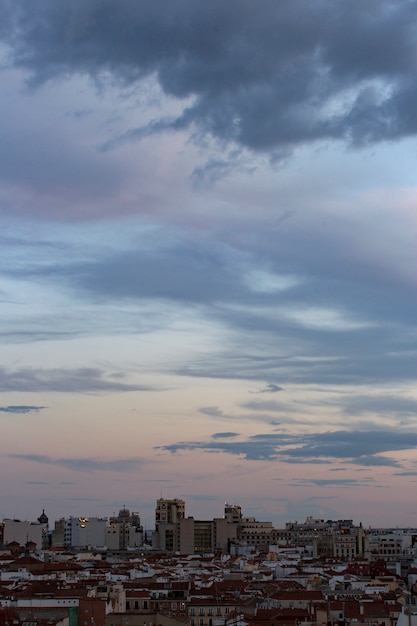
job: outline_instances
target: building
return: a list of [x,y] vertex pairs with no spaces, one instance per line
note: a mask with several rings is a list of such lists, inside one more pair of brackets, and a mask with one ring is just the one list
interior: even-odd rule
[[87,517],[71,517],[67,518],[62,518],[55,522],[55,527],[52,533],[52,547],[80,548],[101,547],[105,546],[107,518]]
[[128,509],[124,508],[119,511],[118,516],[111,517],[108,525],[106,529],[105,544],[108,549],[113,550],[125,550],[129,548],[141,547],[143,543],[143,527],[141,526],[139,513],[135,512],[131,514]]
[[14,542],[18,543],[23,547],[30,542],[33,542],[38,550],[43,548],[45,540],[45,528],[42,524],[14,519],[5,519],[3,522],[3,541],[4,545]]

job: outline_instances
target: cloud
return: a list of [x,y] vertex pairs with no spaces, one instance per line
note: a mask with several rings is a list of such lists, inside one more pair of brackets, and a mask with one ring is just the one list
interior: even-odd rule
[[247,0],[214,1],[203,4],[185,0],[161,11],[159,5],[125,0],[118,1],[116,21],[113,3],[92,0],[88,3],[46,0],[40,3],[15,0],[1,3],[0,37],[9,48],[9,62],[30,72],[32,86],[71,75],[86,74],[99,82],[101,77],[119,85],[137,85],[146,77],[154,77],[163,92],[181,105],[179,114],[165,115],[134,128],[127,128],[121,137],[142,137],[155,132],[189,130],[197,139],[206,135],[257,151],[269,151],[273,155],[287,154],[295,146],[320,140],[342,140],[354,146],[415,135],[417,130],[415,76],[417,54],[414,34],[416,15],[414,3],[406,0],[369,0],[365,4],[359,0],[317,0],[283,1],[263,0],[255,5]]
[[408,476],[413,477],[417,476],[417,471],[404,471],[402,472],[395,472],[395,474],[393,475],[400,476]]
[[60,466],[71,470],[83,472],[108,471],[114,472],[127,473],[138,469],[143,463],[142,459],[138,458],[134,458],[107,460],[88,458],[54,458],[46,455],[26,454],[12,454],[8,456],[14,459],[43,464]]
[[3,391],[36,392],[42,392],[46,391],[55,392],[93,393],[143,391],[151,391],[156,388],[150,386],[133,384],[120,381],[119,376],[112,375],[98,368],[60,369],[22,368],[18,370],[10,371],[0,367],[0,385]]
[[10,413],[15,414],[26,414],[32,412],[38,412],[48,407],[43,406],[20,405],[10,405],[8,406],[0,407],[0,412]]
[[[213,418],[225,420],[238,422],[245,421],[259,421],[266,422],[272,425],[279,425],[281,422],[276,422],[271,419],[270,416],[264,413],[245,413],[247,414],[242,413],[232,414],[233,413],[226,414],[220,407],[214,406],[208,406],[199,408],[199,412],[204,415]],[[292,422],[292,420],[288,419],[282,421]],[[255,411],[259,410],[255,406]],[[249,408],[251,408],[250,403],[249,404]]]
[[[326,460],[318,458],[310,457],[303,459],[299,458],[283,457],[279,460],[288,464],[301,464],[324,465],[331,465],[334,461],[331,459],[326,459]],[[331,471],[330,469],[327,471]]]
[[380,431],[370,430],[368,431],[340,431],[298,435],[283,433],[253,435],[245,440],[237,441],[180,442],[156,447],[174,453],[183,450],[202,450],[208,452],[223,452],[229,454],[241,456],[249,460],[276,461],[291,463],[328,463],[333,459],[339,459],[354,465],[372,466],[386,466],[397,467],[401,465],[394,459],[384,456],[383,453],[413,449],[417,447],[417,434],[412,432],[402,432],[394,430]]
[[198,411],[204,415],[206,415],[212,417],[219,417],[223,418],[225,417],[224,413],[219,407],[215,406],[210,406],[206,407],[201,407]]
[[349,395],[348,397],[340,399],[340,403],[344,412],[350,415],[360,415],[363,413],[374,413],[380,415],[398,415],[412,417],[417,416],[417,399],[398,395],[380,394],[371,395],[361,394],[356,395]]
[[256,391],[249,391],[249,393],[261,394],[266,393],[276,393],[284,390],[283,389],[283,388],[273,383],[268,383],[268,384],[261,388],[260,388]]
[[222,439],[233,438],[239,436],[239,433],[231,432],[220,432],[218,433],[214,433],[212,436],[213,439]]
[[368,466],[376,466],[401,467],[401,463],[395,459],[391,458],[379,454],[377,455],[362,455],[351,459],[350,462],[355,465]]
[[52,483],[40,481],[25,481],[25,484],[30,485],[40,485],[42,486],[49,485]]
[[307,486],[312,484],[319,487],[335,486],[346,487],[351,487],[370,486],[368,485],[374,481],[370,478],[356,479],[321,479],[305,478],[303,479],[299,479],[295,484],[299,486]]
[[[89,303],[92,315],[88,317],[76,313],[63,328],[62,315],[56,318],[39,316],[19,330],[20,322],[13,317],[4,331],[4,339],[9,340],[13,333],[26,340],[60,336],[70,336],[91,332],[146,332],[170,323],[170,314],[186,307],[204,324],[216,325],[224,340],[213,344],[210,354],[197,355],[171,366],[171,373],[186,376],[257,381],[257,393],[265,397],[284,388],[276,383],[263,384],[265,380],[278,379],[283,386],[288,383],[367,384],[412,380],[417,376],[417,343],[413,332],[417,311],[408,279],[404,276],[391,276],[382,255],[376,260],[355,256],[340,257],[340,250],[351,249],[353,243],[344,241],[344,233],[325,238],[306,217],[308,224],[288,231],[263,229],[253,234],[254,245],[251,250],[231,242],[220,242],[214,235],[187,228],[182,231],[157,227],[149,231],[135,233],[135,242],[119,239],[112,248],[97,249],[80,259],[77,250],[68,250],[59,259],[42,258],[36,262],[12,264],[4,274],[16,284],[19,280],[56,289],[67,289]],[[248,284],[247,275],[264,262],[271,266],[269,272],[277,282],[289,275],[299,279],[281,290],[255,291]],[[394,405],[395,395],[383,394],[377,406],[375,398],[340,398],[347,412],[369,411],[372,403],[376,409]],[[113,307],[117,306],[119,325],[115,330]],[[401,306],[392,306],[393,293]],[[146,313],[138,315],[135,307],[141,307]]]
[[261,400],[252,400],[254,401],[245,402],[240,405],[243,407],[255,411],[280,413],[297,412],[296,408],[288,403],[271,400],[267,401]]

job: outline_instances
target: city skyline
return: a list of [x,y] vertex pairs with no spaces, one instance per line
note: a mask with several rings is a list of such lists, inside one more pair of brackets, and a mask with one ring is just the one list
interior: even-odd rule
[[150,3],[139,0],[61,0],[0,0],[1,133],[0,152],[1,329],[0,468],[0,514],[24,519],[44,507],[49,517],[98,514],[126,507],[140,512],[145,526],[151,523],[156,496],[184,498],[188,514],[203,518],[226,501],[240,503],[246,515],[278,523],[312,517],[361,520],[364,525],[417,527],[417,510],[412,499],[417,479],[417,332],[417,237],[416,136],[417,4],[412,1],[283,0]]

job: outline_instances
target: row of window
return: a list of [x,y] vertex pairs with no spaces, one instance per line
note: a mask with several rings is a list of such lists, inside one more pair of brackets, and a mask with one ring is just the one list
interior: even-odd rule
[[[199,616],[203,616],[207,614],[208,616],[212,616],[214,615],[212,607],[208,608],[206,613],[204,607],[199,607],[198,612]],[[190,613],[191,617],[196,615],[196,611],[195,607],[191,607],[190,609]],[[222,611],[221,607],[216,607],[216,615],[218,616],[222,615]],[[227,614],[229,613],[229,607],[225,607],[224,609],[224,613]]]
[[144,610],[148,609],[148,601],[146,600],[143,601],[143,606],[138,605],[140,604],[138,600],[132,601],[126,600],[126,610],[133,610],[144,609]]

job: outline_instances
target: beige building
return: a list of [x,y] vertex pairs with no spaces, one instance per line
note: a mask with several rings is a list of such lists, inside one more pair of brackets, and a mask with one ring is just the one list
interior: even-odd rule
[[44,535],[45,533],[45,529],[44,525],[27,521],[23,521],[15,519],[5,519],[3,522],[3,543],[6,545],[12,542],[16,542],[22,546],[24,546],[29,542],[33,542],[39,550],[43,548],[45,541]]
[[110,518],[108,526],[106,528],[105,545],[110,550],[123,550],[142,546],[143,542],[143,529],[141,525],[139,513],[135,512],[131,514],[128,509],[124,508],[119,511],[118,516],[114,516]]
[[155,531],[153,537],[153,546],[157,549],[170,552],[178,552],[182,554],[197,554],[210,553],[218,551],[228,552],[231,542],[237,539],[238,524],[228,520],[236,518],[240,519],[241,515],[240,508],[235,506],[233,511],[223,518],[215,518],[211,520],[196,520],[192,517],[185,518],[185,500],[176,499],[170,500],[158,499],[155,514]]
[[272,522],[260,522],[255,520],[255,518],[242,518],[238,526],[238,540],[240,546],[252,546],[257,549],[263,551],[268,551],[270,543],[272,545],[273,531],[273,527]]
[[237,540],[237,525],[229,523],[225,518],[216,518],[212,520],[196,520],[190,516],[188,518],[180,519],[175,523],[165,524],[160,524],[158,530],[154,535],[153,542],[155,547],[160,550],[178,552],[182,554],[200,554],[218,552],[229,552],[230,543]]

